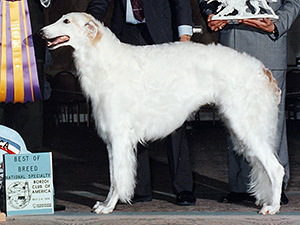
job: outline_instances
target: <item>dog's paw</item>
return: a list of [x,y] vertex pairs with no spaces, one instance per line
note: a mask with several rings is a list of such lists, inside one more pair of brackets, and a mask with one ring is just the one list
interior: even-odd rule
[[260,214],[267,215],[273,215],[278,213],[280,209],[280,205],[264,205],[260,211],[259,212]]
[[104,204],[104,202],[97,201],[93,207],[92,210],[93,211],[99,207],[99,206],[103,206]]
[[[100,205],[98,201],[95,205],[92,210],[94,213],[101,214],[108,214],[112,212],[114,208],[113,207],[109,207],[100,203]],[[97,207],[94,207],[96,206],[97,204]]]

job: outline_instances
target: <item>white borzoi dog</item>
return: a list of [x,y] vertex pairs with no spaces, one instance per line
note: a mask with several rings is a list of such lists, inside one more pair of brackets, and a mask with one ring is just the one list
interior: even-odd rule
[[121,43],[111,31],[90,15],[83,13],[71,13],[64,16],[55,23],[45,27],[40,31],[40,35],[48,41],[48,48],[54,49],[64,46],[72,46],[74,50],[74,58],[83,91],[92,102],[93,114],[98,132],[107,145],[110,167],[110,178],[111,186],[107,199],[103,202],[97,202],[92,210],[97,213],[109,213],[113,211],[118,200],[129,203],[134,193],[136,168],[136,148],[138,143],[162,138],[168,135],[183,124],[190,114],[206,103],[216,103],[229,129],[237,151],[247,159],[252,167],[250,188],[257,200],[257,204],[263,205],[260,214],[274,214],[279,212],[281,189],[284,172],[275,152],[277,127],[278,105],[280,101],[280,90],[270,71],[266,69],[262,63],[254,58],[220,45],[205,45],[194,43],[175,43],[147,46],[133,46]]

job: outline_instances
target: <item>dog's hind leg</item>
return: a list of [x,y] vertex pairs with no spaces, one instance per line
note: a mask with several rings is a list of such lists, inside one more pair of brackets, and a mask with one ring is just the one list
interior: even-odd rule
[[136,155],[134,150],[134,146],[130,140],[131,139],[124,136],[115,138],[112,142],[112,149],[110,159],[110,170],[112,171],[111,176],[111,188],[108,196],[106,200],[103,204],[97,202],[94,207],[93,211],[96,213],[101,214],[99,213],[106,214],[112,212],[119,199],[123,202],[127,202],[130,203],[130,200],[134,193],[135,182],[136,160]]
[[282,183],[284,174],[284,168],[279,162],[276,156],[270,151],[268,151],[272,154],[265,154],[265,152],[268,152],[267,147],[260,150],[265,151],[250,158],[250,163],[252,166],[252,170],[250,175],[251,181],[250,188],[252,188],[256,196],[257,200],[257,204],[263,204],[263,206],[259,213],[264,214],[275,214],[279,212],[280,208],[280,200],[282,187]]
[[279,162],[277,157],[273,150],[272,145],[268,141],[268,137],[257,134],[253,135],[252,132],[248,131],[248,135],[244,136],[243,140],[237,141],[233,141],[238,148],[234,149],[243,149],[238,153],[241,153],[244,157],[249,162],[251,167],[250,180],[250,192],[253,192],[257,200],[255,204],[264,205],[260,211],[261,214],[275,214],[279,212],[280,206],[281,188],[284,174],[284,170],[282,166]]
[[[261,95],[260,101],[256,101],[256,96],[250,96],[251,92],[249,92],[248,96],[243,98],[243,101],[237,97],[234,102],[221,109],[224,114],[227,123],[231,131],[237,141],[234,141],[235,149],[238,153],[243,155],[245,159],[249,162],[252,169],[250,175],[250,189],[254,194],[257,200],[256,204],[262,204],[263,206],[259,213],[263,214],[274,214],[279,212],[280,206],[281,188],[284,174],[284,170],[278,159],[275,149],[277,145],[276,139],[277,133],[277,124],[278,112],[276,103],[272,101],[272,97],[264,99],[264,95]],[[266,92],[265,96],[269,96]]]
[[259,135],[249,135],[244,137],[243,141],[236,139],[232,137],[235,148],[249,163],[251,167],[250,180],[249,189],[255,196],[257,200],[256,203],[258,205],[263,205],[263,206],[259,213],[264,214],[275,214],[279,212],[280,206],[280,201],[282,184],[284,173],[284,168],[279,162],[276,155],[273,151],[271,146],[268,142],[266,138]]

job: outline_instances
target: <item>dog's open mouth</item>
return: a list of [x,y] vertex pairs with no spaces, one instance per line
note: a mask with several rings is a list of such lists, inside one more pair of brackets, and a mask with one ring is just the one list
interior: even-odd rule
[[61,44],[68,42],[70,39],[70,37],[66,35],[62,35],[64,36],[61,36],[54,38],[48,40],[47,43],[47,47],[49,48],[53,48],[58,45]]

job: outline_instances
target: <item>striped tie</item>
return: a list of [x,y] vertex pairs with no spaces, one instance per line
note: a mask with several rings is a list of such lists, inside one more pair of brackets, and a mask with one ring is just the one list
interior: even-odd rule
[[132,7],[133,11],[133,13],[135,17],[138,21],[142,22],[144,18],[144,14],[141,0],[131,0]]

